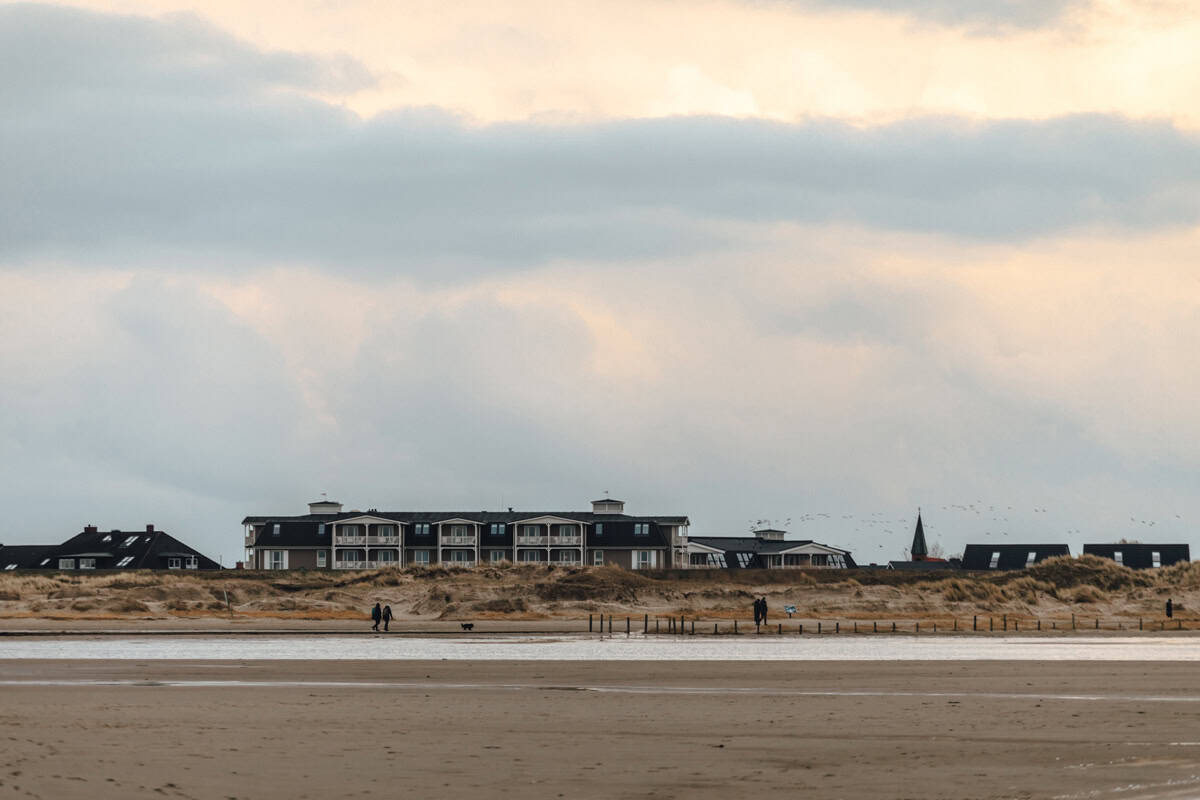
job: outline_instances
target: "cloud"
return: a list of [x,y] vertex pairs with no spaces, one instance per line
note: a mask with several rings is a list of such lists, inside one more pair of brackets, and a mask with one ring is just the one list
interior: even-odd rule
[[532,122],[476,126],[438,109],[406,109],[363,120],[310,94],[322,87],[328,64],[301,56],[263,53],[184,17],[150,20],[21,6],[0,9],[0,47],[9,75],[35,76],[36,92],[9,77],[0,96],[0,147],[6,179],[0,189],[0,259],[10,264],[37,258],[142,264],[222,261],[230,265],[303,262],[361,274],[448,277],[576,259],[621,260],[690,254],[753,242],[776,223],[843,223],[995,241],[1020,241],[1082,228],[1149,229],[1196,223],[1200,215],[1200,140],[1169,125],[1093,114],[1038,121],[971,122],[954,118],[923,118],[864,128],[823,120],[788,124],[749,119],[686,117],[551,125]]
[[1041,27],[1056,23],[1072,12],[1086,8],[1092,4],[1092,0],[783,0],[797,6],[857,11],[862,10],[899,14],[942,25],[966,27],[978,32],[1008,29],[1024,29]]

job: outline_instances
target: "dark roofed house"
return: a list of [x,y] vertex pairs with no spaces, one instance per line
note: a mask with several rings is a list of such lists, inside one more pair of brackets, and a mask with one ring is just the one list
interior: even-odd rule
[[29,569],[46,568],[50,561],[50,555],[56,546],[52,545],[0,545],[0,571],[8,571],[20,569]]
[[1065,544],[968,544],[964,550],[962,561],[962,568],[968,570],[1017,570],[1026,568],[1046,559],[1057,556],[1070,556],[1069,546]]
[[1177,563],[1190,561],[1190,548],[1188,544],[1149,544],[1124,542],[1112,544],[1085,544],[1082,553],[1106,558],[1133,569],[1143,569],[1163,567]]
[[786,568],[848,568],[856,566],[850,551],[809,540],[787,540],[785,531],[773,529],[759,529],[750,537],[706,536],[691,536],[687,542],[688,566],[694,568],[754,568],[763,569]]
[[344,511],[341,503],[325,500],[310,503],[307,516],[248,516],[244,519],[246,562],[251,569],[369,569],[391,566],[443,564],[468,567],[484,563],[517,562],[568,565],[614,565],[636,570],[676,566],[682,560],[689,522],[686,516],[646,516],[626,514],[624,501],[608,498],[593,501],[591,511],[377,511]]
[[80,533],[55,548],[49,553],[50,561],[45,567],[64,570],[119,569],[221,569],[220,565],[169,534],[150,525],[139,531],[101,530],[90,524]]

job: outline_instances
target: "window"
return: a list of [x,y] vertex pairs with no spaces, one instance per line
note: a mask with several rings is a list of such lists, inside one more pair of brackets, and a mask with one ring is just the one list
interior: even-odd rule
[[4,569],[7,571],[11,570],[15,570],[17,568],[17,564],[16,563],[13,563],[6,565]]
[[168,558],[168,569],[181,569],[181,559],[177,557]]
[[989,564],[989,569],[993,569],[997,568],[1000,556],[1000,551],[996,551],[992,552]]
[[502,550],[490,550],[490,560],[493,562],[500,562],[504,560],[505,556],[505,552]]
[[324,536],[326,533],[326,524],[321,522],[318,526],[318,536]]
[[131,564],[134,558],[133,556],[126,556],[119,560],[116,565],[118,568],[122,568],[127,567]]
[[[430,562],[430,551],[426,550],[416,550],[414,553],[414,563],[420,565],[428,565]],[[429,527],[425,525],[426,529]]]
[[518,550],[518,561],[527,562],[539,562],[544,560],[544,552],[537,550]]
[[556,560],[560,563],[566,563],[573,564],[578,562],[578,552],[571,550],[566,550],[562,551],[559,551]]
[[[426,536],[430,535],[430,523],[419,523],[414,526],[414,534],[418,536]],[[428,563],[427,559],[424,563]]]
[[496,536],[500,536],[504,535],[506,526],[504,523],[493,523],[490,527],[490,535]]
[[571,536],[575,535],[576,531],[575,527],[572,525],[558,525],[558,536]]
[[280,536],[281,525],[279,524],[274,524],[272,534],[274,536]]
[[75,559],[58,559],[58,568],[62,570],[67,570],[75,568]]
[[521,530],[523,536],[531,537],[539,535],[539,531],[538,526],[532,525],[524,525]]
[[451,535],[457,537],[466,537],[468,534],[468,530],[467,526],[461,525],[453,525],[451,528]]
[[112,541],[112,537],[111,534],[105,534],[107,535],[103,536],[101,541],[104,543],[108,543]]
[[319,550],[316,555],[316,559],[317,567],[322,568],[327,567],[327,560],[328,558],[327,551]]
[[267,551],[267,568],[274,570],[281,570],[286,568],[286,551],[278,550]]
[[643,536],[649,534],[649,523],[634,523],[634,535]]
[[649,569],[654,567],[654,551],[646,550],[635,550],[633,553],[633,565],[635,569]]
[[1123,551],[1114,551],[1114,559],[1117,564],[1123,565]]
[[602,566],[604,563],[604,552],[601,550],[593,550],[593,565],[598,566]]
[[738,552],[735,554],[736,562],[740,568],[749,568],[753,566],[754,562],[754,554],[746,552]]
[[96,558],[79,558],[79,570],[87,569],[94,570],[96,567]]
[[395,550],[380,550],[375,553],[375,561],[383,563],[393,563],[397,561],[397,556]]
[[184,565],[186,569],[198,569],[198,558],[195,556],[187,556],[185,559],[185,563]]
[[1161,553],[1158,551],[1152,551],[1151,555],[1152,557],[1152,567],[1157,568],[1161,567]]
[[39,566],[45,566],[49,563],[50,559],[49,558],[45,558],[40,562]]
[[1036,561],[1036,557],[1037,555],[1035,551],[1029,551],[1027,554],[1026,567],[1032,566]]
[[450,561],[455,562],[469,562],[473,560],[473,554],[468,550],[449,550]]
[[137,541],[138,537],[136,535],[127,537],[119,547],[125,548],[129,547]]
[[598,536],[603,536],[603,523],[595,523],[594,528],[594,532],[595,536],[600,537]]
[[377,535],[386,537],[389,536],[394,536],[395,534],[393,526],[387,525],[381,525],[377,527]]

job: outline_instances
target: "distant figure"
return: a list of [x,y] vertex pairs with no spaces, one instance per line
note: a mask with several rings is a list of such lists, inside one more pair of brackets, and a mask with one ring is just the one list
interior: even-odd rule
[[384,607],[382,613],[382,618],[385,632],[389,631],[389,624],[393,616],[393,615],[390,605]]
[[760,600],[756,598],[753,603],[754,621],[756,628],[760,625],[762,616]]
[[768,620],[768,604],[766,598],[762,597],[760,601],[761,615],[763,624],[766,624]]
[[380,622],[382,618],[382,614],[381,605],[377,602],[372,610],[371,615],[374,625],[373,623],[372,631],[378,631]]
[[1165,612],[1168,619],[1173,617],[1173,604],[1172,599],[1168,598],[1166,602]]

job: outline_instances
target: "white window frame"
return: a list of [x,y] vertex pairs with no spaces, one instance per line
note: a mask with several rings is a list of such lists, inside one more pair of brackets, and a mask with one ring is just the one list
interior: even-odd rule
[[328,564],[328,551],[318,549],[316,557],[316,564],[318,568],[326,568]]
[[414,535],[419,536],[425,536],[430,535],[431,532],[429,523],[416,523],[414,526]]
[[490,551],[490,561],[494,563],[495,562],[499,562],[505,560],[505,552],[502,550],[494,549]]
[[634,523],[634,536],[649,536],[649,523],[640,522],[642,523]]
[[378,525],[376,533],[377,536],[394,536],[394,526],[390,525]]
[[1114,560],[1118,565],[1123,565],[1123,551],[1117,549],[1114,553]]
[[1028,551],[1027,555],[1026,566],[1027,567],[1031,566],[1036,563],[1037,557],[1036,551]]
[[323,523],[319,523],[317,532],[318,536],[324,536],[326,533],[326,523],[322,522]]
[[129,566],[132,562],[134,558],[133,556],[126,556],[121,559],[117,562],[116,567],[119,568],[124,568]]
[[506,531],[506,523],[492,523],[490,530],[491,535],[496,536],[502,536]]
[[414,550],[414,564],[419,565],[428,566],[431,560],[430,551],[426,549]]
[[279,536],[281,532],[281,525],[277,523],[273,525],[272,536]]
[[178,557],[168,557],[168,569],[175,570],[181,569],[182,565],[182,560]]
[[593,550],[592,552],[593,566],[604,566],[604,550]]
[[134,535],[135,536],[129,536],[124,540],[120,546],[122,548],[126,548],[137,542],[138,536]]
[[1151,555],[1152,557],[1152,568],[1159,568],[1162,566],[1161,551],[1152,551]]
[[566,524],[561,524],[557,526],[558,528],[558,536],[572,536],[576,535],[578,531],[574,525]]
[[524,525],[521,529],[521,534],[526,537],[532,537],[539,536],[540,534],[539,526],[533,525]]
[[268,550],[266,553],[266,569],[273,570],[280,570],[287,569],[287,551],[283,550]]
[[468,532],[469,528],[465,525],[452,525],[450,529],[450,535],[454,537],[465,537],[469,535]]
[[656,551],[652,550],[633,550],[632,553],[631,565],[633,569],[652,569],[656,568]]
[[9,571],[14,570],[18,567],[17,563],[10,563],[4,567],[5,571]]
[[58,569],[63,570],[71,570],[75,569],[75,559],[71,558],[60,558],[58,561]]
[[78,568],[81,570],[92,570],[96,569],[96,558],[80,558]]
[[594,535],[598,537],[603,536],[604,530],[604,524],[600,522],[594,523]]
[[1001,555],[1000,551],[992,551],[988,569],[996,569]]
[[184,569],[198,569],[198,557],[194,556],[185,556]]

